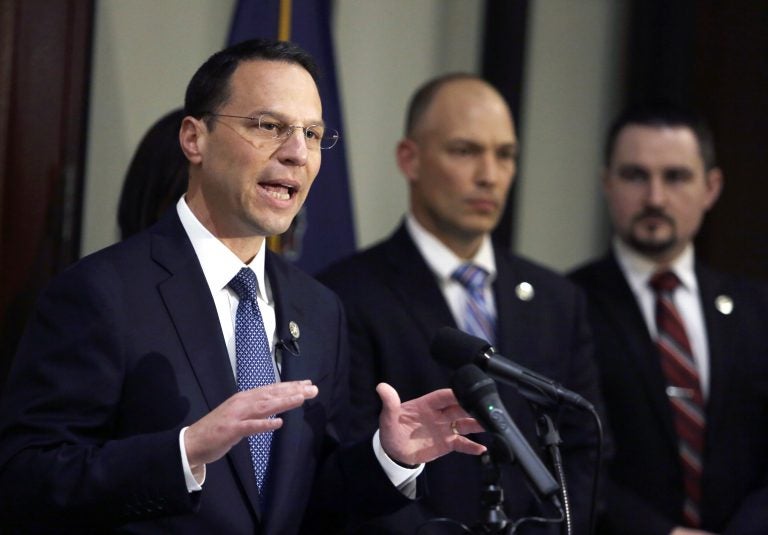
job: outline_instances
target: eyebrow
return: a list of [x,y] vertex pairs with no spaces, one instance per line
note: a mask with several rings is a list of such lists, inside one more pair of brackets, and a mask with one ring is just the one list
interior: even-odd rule
[[[448,144],[455,143],[462,143],[480,147],[485,147],[486,145],[471,138],[455,137],[456,138],[451,138],[446,141]],[[511,149],[517,151],[519,144],[515,141],[510,141],[508,142],[504,142],[497,145],[493,145],[492,148],[495,150],[500,148]]]
[[[272,116],[282,122],[289,124],[293,124],[293,122],[289,120],[285,114],[273,110],[267,109],[260,109],[248,114],[249,117],[256,118],[259,116],[264,114]],[[325,122],[321,119],[316,120],[312,120],[306,122],[305,126],[319,126],[326,127]]]

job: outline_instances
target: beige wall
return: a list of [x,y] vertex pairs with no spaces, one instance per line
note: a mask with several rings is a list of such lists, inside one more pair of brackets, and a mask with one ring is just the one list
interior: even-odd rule
[[545,0],[531,3],[526,80],[523,95],[522,161],[517,199],[516,248],[518,252],[561,270],[569,268],[602,251],[607,243],[606,217],[599,182],[604,132],[616,111],[619,86],[620,59],[625,2],[606,0]]
[[203,60],[224,45],[235,0],[97,0],[89,129],[86,170],[86,190],[83,232],[83,255],[113,243],[118,237],[116,217],[118,200],[124,175],[136,146],[149,126],[162,115],[174,108],[182,105],[186,83]]
[[[597,158],[606,115],[612,111],[616,64],[617,1],[611,0],[548,0],[531,3],[531,27],[527,70],[528,82],[524,90],[523,170],[524,183],[519,184],[520,222],[516,231],[520,251],[557,268],[568,266],[602,248],[602,223],[596,187]],[[483,0],[337,0],[334,22],[337,63],[345,123],[342,130],[347,146],[359,246],[365,246],[387,235],[406,209],[406,188],[394,162],[394,146],[401,133],[405,105],[410,92],[425,79],[441,72],[478,69]],[[94,49],[83,248],[86,254],[117,240],[116,209],[122,180],[132,153],[145,130],[163,113],[182,104],[185,84],[200,63],[225,43],[234,0],[98,0]]]

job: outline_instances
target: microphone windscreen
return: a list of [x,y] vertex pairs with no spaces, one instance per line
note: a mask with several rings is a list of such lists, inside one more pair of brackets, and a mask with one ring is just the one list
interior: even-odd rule
[[439,329],[433,339],[430,348],[431,355],[438,361],[450,367],[455,369],[472,362],[488,350],[492,346],[488,342],[451,327],[446,326]]
[[495,382],[477,366],[473,364],[466,364],[458,369],[453,375],[451,379],[451,387],[460,405],[471,412],[477,405],[483,397],[496,392]]

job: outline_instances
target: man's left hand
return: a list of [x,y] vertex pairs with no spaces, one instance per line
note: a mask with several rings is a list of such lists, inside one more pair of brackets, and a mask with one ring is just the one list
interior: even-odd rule
[[379,419],[381,445],[389,457],[400,463],[408,465],[416,465],[434,460],[452,451],[475,455],[482,454],[487,448],[463,436],[464,434],[482,432],[483,428],[460,407],[451,389],[437,390],[418,398],[402,403],[396,390],[386,383],[380,383],[376,389],[382,401],[382,410]]

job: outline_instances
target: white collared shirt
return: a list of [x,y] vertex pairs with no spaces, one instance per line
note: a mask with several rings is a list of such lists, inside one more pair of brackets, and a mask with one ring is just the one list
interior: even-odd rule
[[[460,258],[420,224],[412,214],[408,213],[406,217],[406,227],[417,248],[436,277],[438,285],[448,304],[457,325],[462,325],[462,321],[467,304],[468,295],[464,285],[452,278],[453,272],[461,265],[468,261]],[[490,311],[495,316],[496,310],[492,287],[497,275],[494,252],[489,234],[485,235],[477,253],[471,262],[487,271],[489,275],[485,282],[484,293],[485,299]]]
[[[194,215],[182,197],[177,204],[177,210],[183,226],[191,242],[202,268],[207,283],[215,304],[233,372],[236,375],[235,323],[239,299],[236,293],[228,287],[228,283],[245,265],[234,253],[204,227]],[[258,284],[257,303],[262,316],[274,363],[275,359],[276,319],[275,308],[270,285],[265,275],[266,239],[256,256],[247,266],[255,272]],[[279,368],[275,366],[276,377],[279,381]]]
[[[669,267],[682,282],[674,292],[672,299],[682,318],[690,342],[694,360],[699,373],[703,395],[707,399],[709,386],[709,355],[704,316],[694,266],[694,246],[690,244]],[[618,263],[636,298],[651,337],[655,340],[657,336],[657,329],[655,317],[655,294],[648,284],[651,277],[657,270],[658,266],[641,256],[621,241],[617,236],[613,238],[613,247]]]

